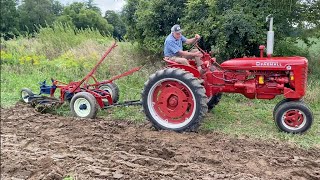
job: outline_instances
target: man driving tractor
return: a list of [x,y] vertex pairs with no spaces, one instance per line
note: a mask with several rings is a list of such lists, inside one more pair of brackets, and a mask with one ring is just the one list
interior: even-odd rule
[[200,51],[196,49],[192,49],[189,53],[189,51],[184,51],[183,48],[183,43],[189,44],[193,44],[194,43],[199,39],[200,39],[200,35],[196,34],[194,38],[187,39],[186,37],[182,35],[182,30],[180,26],[181,25],[175,24],[171,29],[171,33],[167,37],[164,44],[164,56],[169,60],[182,64],[186,65],[190,65],[188,59],[195,59],[199,71],[201,71],[201,68],[202,62],[200,59],[203,55]]

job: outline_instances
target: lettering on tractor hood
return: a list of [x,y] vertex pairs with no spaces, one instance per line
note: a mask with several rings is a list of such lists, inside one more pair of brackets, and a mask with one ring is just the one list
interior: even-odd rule
[[256,62],[256,66],[282,66],[281,63],[277,62]]

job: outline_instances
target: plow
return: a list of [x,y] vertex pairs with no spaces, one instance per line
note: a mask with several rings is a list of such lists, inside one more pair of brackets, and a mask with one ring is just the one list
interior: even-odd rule
[[[119,104],[119,90],[118,86],[113,82],[116,80],[129,75],[141,69],[141,67],[137,67],[130,70],[122,74],[112,77],[107,80],[98,81],[94,75],[98,68],[105,59],[110,52],[117,46],[115,41],[111,47],[107,50],[101,58],[89,73],[81,80],[67,83],[59,81],[60,80],[51,79],[52,85],[49,85],[44,81],[40,83],[40,93],[38,94],[33,93],[30,89],[24,87],[21,91],[21,99],[25,102],[30,104],[34,107],[41,111],[54,107],[57,107],[61,105],[66,101],[70,103],[70,109],[73,115],[77,117],[86,118],[95,118],[97,113],[98,109],[105,109],[113,107],[135,105],[141,105],[140,100],[126,101]],[[60,98],[55,98],[55,93],[57,89],[60,91]],[[89,85],[89,80],[93,80],[95,82]]]
[[[220,64],[207,52],[203,50],[195,43],[195,47],[204,54],[201,59],[203,63],[201,67],[204,73],[200,73],[195,64],[194,60],[190,60],[191,66],[184,65],[165,59],[167,66],[151,75],[143,87],[141,99],[119,103],[119,87],[113,82],[122,77],[127,76],[141,69],[141,67],[137,67],[117,76],[111,78],[107,80],[99,81],[93,76],[97,68],[116,45],[116,42],[109,48],[91,71],[82,80],[68,83],[64,83],[57,80],[51,79],[53,85],[47,85],[45,81],[40,84],[40,93],[36,95],[29,89],[25,88],[21,90],[21,97],[24,102],[29,103],[34,106],[53,106],[60,105],[66,101],[70,102],[70,110],[74,116],[84,118],[95,118],[97,113],[98,109],[105,109],[118,106],[141,105],[147,118],[157,130],[170,130],[178,132],[189,131],[194,131],[199,127],[207,112],[214,108],[219,102],[223,93],[236,93],[241,94],[250,99],[263,99],[268,100],[273,99],[280,94],[285,98],[277,103],[273,110],[273,119],[277,127],[282,131],[290,133],[302,133],[307,131],[311,127],[313,120],[313,115],[311,110],[303,100],[307,87],[308,60],[306,58],[297,56],[291,57],[272,57],[273,52],[274,34],[272,28],[273,19],[271,15],[266,18],[270,21],[267,42],[267,56],[264,56],[265,46],[259,46],[260,52],[260,57],[246,57],[227,60]],[[54,98],[55,89],[60,89],[60,98]],[[89,79],[94,79],[94,84],[88,84]],[[45,94],[50,96],[43,96]]]

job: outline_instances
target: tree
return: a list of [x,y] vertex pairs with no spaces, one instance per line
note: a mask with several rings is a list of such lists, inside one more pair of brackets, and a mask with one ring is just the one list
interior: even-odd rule
[[316,0],[263,0],[259,1],[253,0],[178,0],[174,1],[158,0],[128,0],[126,5],[123,11],[124,21],[127,27],[127,36],[129,40],[135,41],[139,42],[142,46],[154,53],[161,52],[163,47],[163,43],[166,36],[170,31],[170,27],[177,23],[181,23],[182,29],[184,29],[184,35],[189,37],[198,32],[204,39],[203,47],[207,50],[213,49],[218,59],[223,60],[236,57],[259,55],[259,44],[266,44],[266,33],[269,23],[266,22],[266,17],[271,13],[274,18],[274,27],[276,43],[288,37],[302,37],[302,33],[305,33],[307,29],[304,25],[308,25],[312,27],[309,31],[316,35],[317,29],[319,32],[320,1]]
[[16,6],[16,4],[15,0],[1,0],[1,7],[0,26],[0,31],[1,37],[3,37],[6,39],[8,39],[18,35],[19,26],[18,23],[19,21],[18,17],[18,13],[15,6]]
[[86,3],[86,7],[89,9],[96,11],[97,13],[101,13],[101,11],[99,7],[98,8],[96,4],[94,4],[94,0],[88,0]]
[[127,38],[128,39],[134,41],[142,36],[138,30],[137,29],[136,25],[137,21],[136,14],[135,14],[138,7],[138,5],[141,0],[128,0],[121,13],[122,14],[122,18],[126,26],[127,32],[126,34]]
[[69,4],[71,5],[65,7],[63,12],[61,16],[57,19],[57,22],[60,22],[65,24],[74,25],[75,27],[79,29],[92,28],[99,30],[101,34],[111,35],[113,31],[113,26],[108,23],[107,20],[102,17],[97,11],[90,9],[83,3],[76,2],[76,3]]
[[305,41],[307,41],[308,36],[313,36],[320,37],[320,1],[318,0],[307,0],[300,2],[299,7],[296,11],[297,17],[296,16],[297,22],[297,30],[302,34]]
[[108,22],[109,23],[114,27],[113,33],[113,37],[119,39],[117,40],[122,41],[124,36],[126,32],[126,28],[124,23],[120,17],[120,15],[114,11],[110,10],[109,10],[105,12],[105,16],[104,17]]
[[166,1],[168,0],[152,0],[148,1],[140,0],[128,0],[127,4],[124,8],[124,17],[129,26],[128,31],[128,38],[132,40],[136,40],[143,46],[155,53],[161,53],[165,37],[170,33],[170,28],[175,24],[179,23],[181,18],[183,15],[183,11],[186,0]]
[[59,14],[60,14],[62,9],[62,5],[58,2],[53,0],[23,0],[21,5],[17,8],[20,14],[20,28],[22,31],[26,31],[31,33],[35,31],[36,31],[36,26],[42,26],[51,25]]
[[274,18],[274,30],[276,35],[276,39],[280,40],[286,37],[294,34],[295,30],[293,26],[295,22],[294,14],[297,7],[297,1],[293,0],[289,2],[283,3],[283,1],[270,1],[264,0],[260,1],[250,0],[199,0],[193,1],[189,0],[187,4],[186,16],[183,19],[183,24],[187,24],[187,29],[191,29],[194,32],[200,32],[204,37],[206,49],[210,50],[210,44],[219,60],[224,60],[236,57],[259,55],[258,45],[266,43],[266,32],[268,28],[268,23],[264,22],[267,15],[272,14]]

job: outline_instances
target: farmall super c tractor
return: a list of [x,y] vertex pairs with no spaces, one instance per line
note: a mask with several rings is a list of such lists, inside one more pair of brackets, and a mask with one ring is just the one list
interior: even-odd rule
[[307,83],[308,60],[303,57],[272,57],[273,50],[274,34],[272,30],[273,22],[273,18],[269,15],[266,20],[270,20],[270,25],[267,38],[267,57],[263,57],[264,46],[260,46],[260,57],[230,59],[219,65],[216,60],[197,46],[199,50],[203,53],[202,59],[203,63],[202,67],[206,73],[200,74],[193,62],[194,66],[185,66],[166,59],[167,63],[167,67],[151,75],[145,85],[142,94],[142,103],[144,111],[147,117],[156,129],[172,130],[177,132],[188,131],[193,131],[197,129],[208,110],[212,109],[219,101],[221,97],[221,93],[239,93],[250,99],[272,99],[279,95],[283,95],[284,99],[274,106],[273,115],[275,123],[281,131],[292,133],[302,133],[306,131],[311,127],[313,120],[313,114],[307,105],[301,100],[306,93]]

